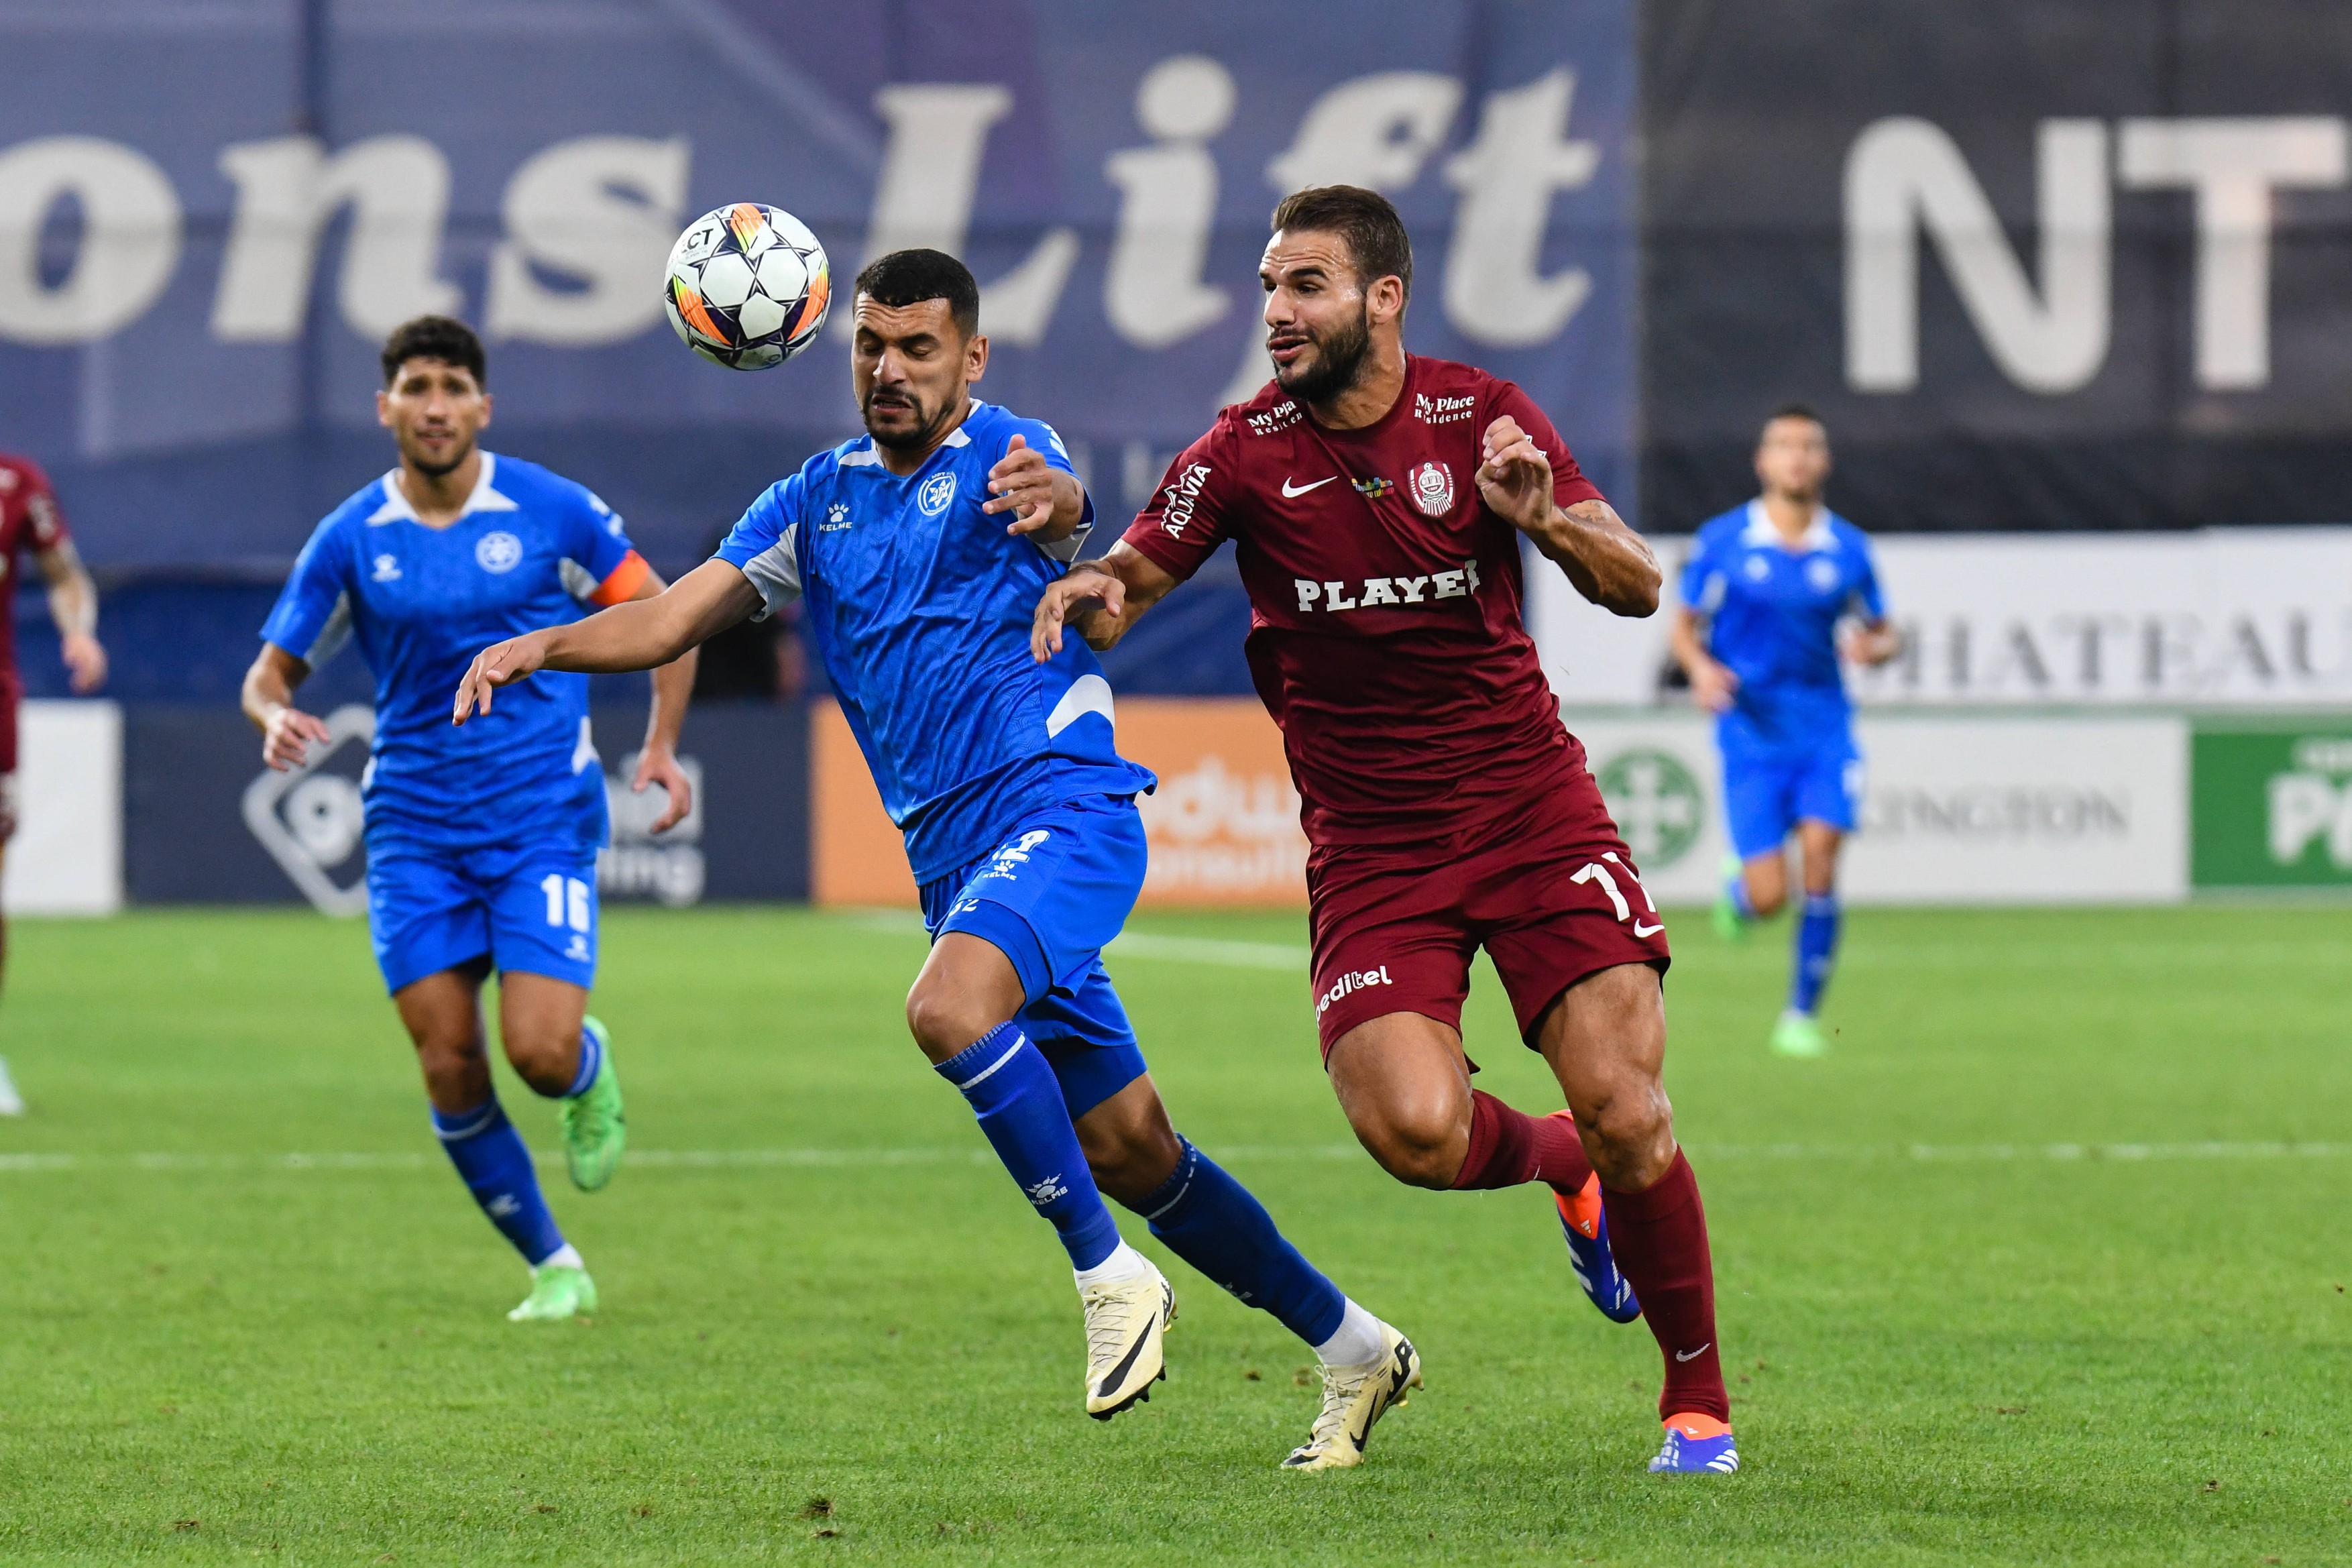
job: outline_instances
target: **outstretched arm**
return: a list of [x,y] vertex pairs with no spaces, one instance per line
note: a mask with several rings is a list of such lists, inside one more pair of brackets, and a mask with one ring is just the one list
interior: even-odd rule
[[[698,661],[698,649],[690,647],[676,658],[654,669],[646,737],[632,784],[632,792],[639,794],[656,783],[666,790],[667,806],[647,831],[656,835],[684,819],[692,808],[692,784],[677,763],[676,749],[692,691]],[[667,590],[661,576],[648,570],[629,602],[656,598]]]
[[1048,587],[1037,607],[1033,624],[1033,657],[1041,663],[1062,651],[1065,625],[1074,626],[1091,647],[1100,650],[1113,647],[1145,612],[1178,585],[1179,580],[1122,540],[1099,560],[1082,563]]
[[[704,563],[658,595],[625,603],[582,620],[537,631],[491,646],[477,656],[460,683],[453,708],[453,723],[463,725],[475,712],[489,712],[495,688],[528,678],[541,668],[593,673],[620,673],[669,665],[718,632],[749,616],[762,605],[760,594],[736,567],[717,559]],[[691,670],[683,678],[690,687]]]
[[1475,479],[1488,507],[1531,539],[1541,552],[1559,565],[1580,593],[1591,602],[1622,616],[1645,617],[1657,609],[1664,577],[1649,543],[1622,521],[1604,500],[1590,499],[1562,508],[1555,502],[1550,460],[1507,414],[1493,422],[1485,433],[1483,460]]

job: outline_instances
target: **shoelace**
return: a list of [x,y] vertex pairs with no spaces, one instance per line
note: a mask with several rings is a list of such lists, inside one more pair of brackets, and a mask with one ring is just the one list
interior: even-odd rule
[[1119,1356],[1130,1338],[1129,1325],[1139,1306],[1156,1312],[1159,1303],[1156,1290],[1129,1295],[1118,1285],[1089,1285],[1081,1294],[1090,1362],[1098,1364]]
[[1310,1433],[1307,1448],[1318,1448],[1346,1433],[1346,1415],[1370,1378],[1385,1363],[1378,1359],[1360,1366],[1346,1367],[1325,1365],[1320,1369],[1325,1390],[1323,1406]]

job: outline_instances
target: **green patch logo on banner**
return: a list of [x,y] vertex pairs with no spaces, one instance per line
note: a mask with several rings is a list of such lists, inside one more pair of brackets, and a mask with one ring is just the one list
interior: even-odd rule
[[1643,748],[1621,752],[1597,770],[1595,775],[1612,816],[1637,863],[1645,872],[1663,870],[1686,854],[1701,837],[1706,800],[1699,783],[1679,759],[1664,751]]
[[2198,887],[2352,886],[2352,724],[2339,722],[2287,727],[2199,726],[2191,743],[2192,882]]

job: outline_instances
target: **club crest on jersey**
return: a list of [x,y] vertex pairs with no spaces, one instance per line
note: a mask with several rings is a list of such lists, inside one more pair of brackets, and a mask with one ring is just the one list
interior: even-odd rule
[[485,570],[494,574],[502,574],[511,570],[521,561],[523,551],[521,542],[515,534],[502,530],[485,534],[478,542],[475,552],[478,563]]
[[1454,485],[1449,468],[1442,462],[1432,460],[1415,466],[1408,474],[1408,487],[1415,506],[1429,517],[1442,518],[1452,510],[1454,499]]
[[937,517],[945,511],[953,500],[956,492],[956,479],[953,471],[942,471],[925,480],[917,494],[917,504],[922,514],[928,517]]

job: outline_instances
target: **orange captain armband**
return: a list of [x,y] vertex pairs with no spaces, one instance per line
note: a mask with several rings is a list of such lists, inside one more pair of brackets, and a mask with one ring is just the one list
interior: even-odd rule
[[632,600],[650,574],[651,569],[646,559],[632,548],[620,563],[588,597],[598,606],[609,607]]

